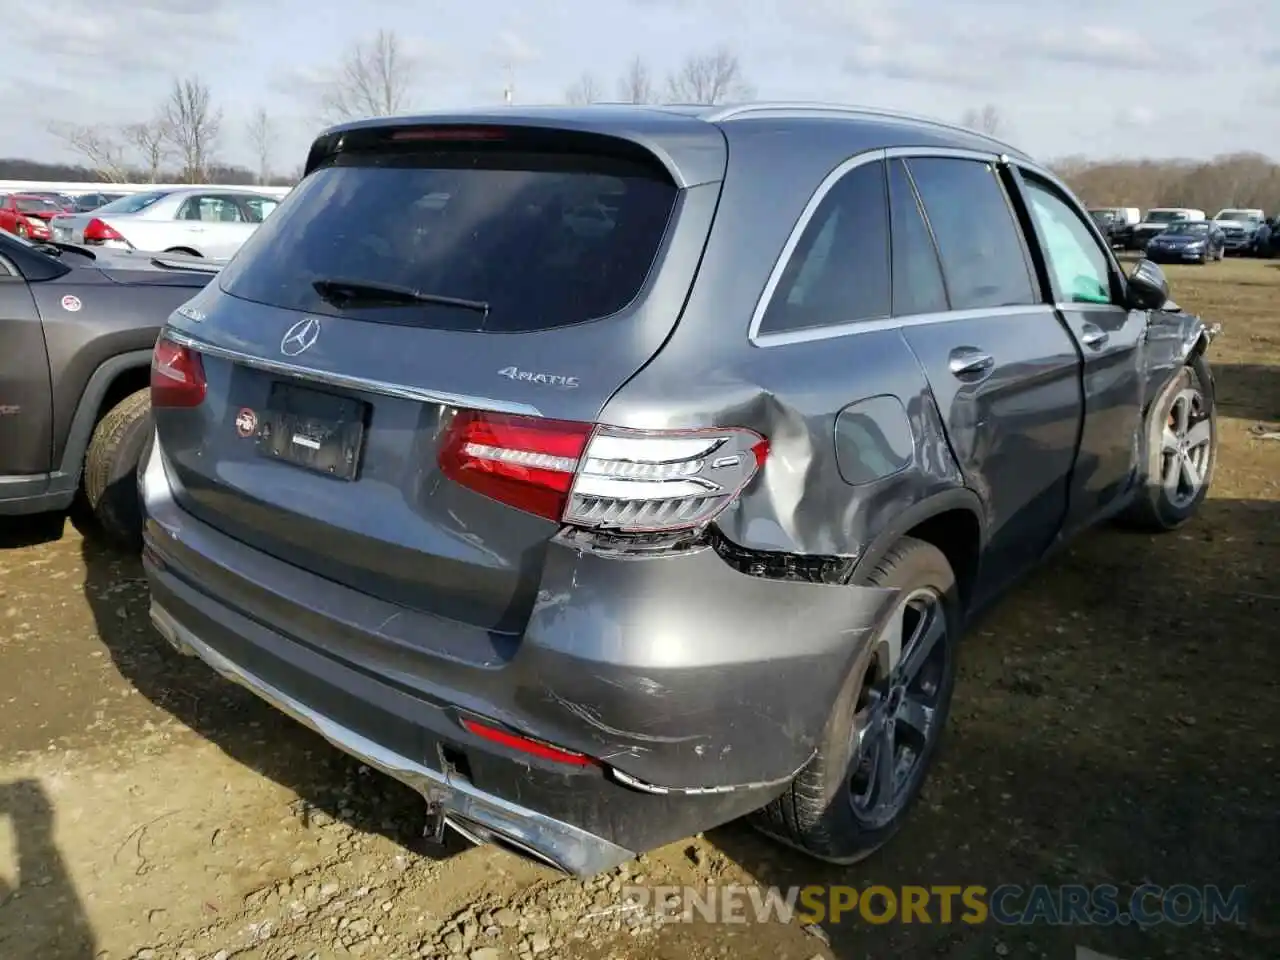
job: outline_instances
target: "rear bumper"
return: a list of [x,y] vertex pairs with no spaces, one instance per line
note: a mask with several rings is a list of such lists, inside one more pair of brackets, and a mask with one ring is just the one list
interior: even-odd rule
[[[602,558],[552,544],[544,561],[539,601],[521,638],[499,638],[384,603],[254,550],[190,516],[174,501],[157,443],[140,481],[147,515],[145,556],[158,628],[174,643],[318,731],[342,749],[409,784],[442,807],[451,823],[473,838],[490,832],[572,873],[593,874],[633,855],[746,814],[777,796],[812,755],[840,686],[854,659],[892,606],[895,591],[766,580],[739,574],[709,549],[669,557],[634,560]],[[520,754],[473,736],[459,721],[469,714],[594,758],[601,764],[572,768]]]
[[159,603],[153,603],[150,616],[157,629],[181,654],[198,656],[224,677],[247,688],[279,710],[322,735],[331,744],[418,791],[423,797],[447,810],[445,822],[471,840],[489,839],[484,832],[492,831],[524,853],[567,872],[588,876],[610,869],[633,857],[635,853],[569,824],[480,791],[465,782],[454,781],[440,771],[403,756],[346,727],[271,685],[231,660],[176,621]]

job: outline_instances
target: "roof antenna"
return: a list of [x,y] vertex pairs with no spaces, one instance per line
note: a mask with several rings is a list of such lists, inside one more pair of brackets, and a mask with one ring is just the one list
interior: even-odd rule
[[506,82],[503,93],[504,103],[508,106],[513,105],[514,95],[514,86],[513,67],[511,62],[507,61],[505,65],[506,75]]

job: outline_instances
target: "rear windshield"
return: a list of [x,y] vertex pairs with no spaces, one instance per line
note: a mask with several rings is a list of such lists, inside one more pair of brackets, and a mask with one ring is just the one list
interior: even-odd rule
[[17,198],[15,202],[18,210],[24,212],[61,212],[61,207],[52,200],[41,197],[32,197],[30,198]]
[[139,212],[167,196],[167,192],[149,192],[124,196],[97,208],[95,212],[114,214],[130,214]]
[[[230,295],[287,309],[444,329],[513,332],[551,329],[609,316],[636,298],[654,262],[674,206],[677,187],[640,166],[590,162],[591,158],[505,153],[499,158],[469,151],[465,154],[433,154],[383,163],[360,162],[323,168],[306,177],[253,235],[221,275],[220,285]],[[386,285],[430,295],[488,304],[488,312],[439,303],[380,305],[328,302],[317,292],[316,282],[339,280],[355,284]]]

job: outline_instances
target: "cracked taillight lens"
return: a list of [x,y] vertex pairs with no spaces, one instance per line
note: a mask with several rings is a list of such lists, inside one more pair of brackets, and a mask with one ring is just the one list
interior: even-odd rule
[[455,482],[513,507],[574,526],[621,532],[656,532],[689,529],[705,525],[729,505],[753,477],[768,455],[768,442],[756,432],[736,427],[673,431],[644,431],[530,417],[458,411],[449,425],[440,456],[442,471]]

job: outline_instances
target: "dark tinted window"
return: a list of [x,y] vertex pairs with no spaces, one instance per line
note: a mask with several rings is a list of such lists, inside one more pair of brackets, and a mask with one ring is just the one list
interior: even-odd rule
[[[605,317],[626,307],[638,294],[654,262],[678,193],[673,184],[636,165],[609,165],[592,159],[518,153],[484,155],[467,152],[405,160],[325,167],[305,178],[254,234],[220,276],[222,289],[237,297],[296,310],[433,327],[504,332],[542,330]],[[345,305],[340,309],[319,297],[314,283],[335,280],[391,286],[489,304],[488,314],[439,304]]]
[[936,237],[952,309],[974,309],[1027,304],[1037,302],[1018,230],[993,166],[980,161],[945,158],[918,158],[907,162]]
[[886,317],[890,314],[891,295],[888,217],[884,164],[879,162],[856,167],[842,178],[822,200],[803,233],[774,292],[760,326],[760,333],[774,333]]
[[913,186],[902,161],[895,160],[890,163],[889,177],[892,232],[893,315],[902,316],[948,310],[947,296],[936,249]]

